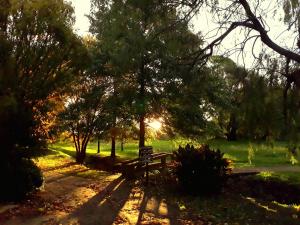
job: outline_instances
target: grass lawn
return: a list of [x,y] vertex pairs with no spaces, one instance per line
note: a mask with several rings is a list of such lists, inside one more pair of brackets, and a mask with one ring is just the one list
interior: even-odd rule
[[[282,165],[292,165],[290,157],[287,150],[287,144],[283,142],[276,142],[273,148],[263,142],[257,143],[246,141],[229,142],[225,140],[212,140],[207,142],[212,148],[220,150],[225,153],[225,156],[233,161],[235,167],[249,167],[264,166],[268,167]],[[153,146],[154,152],[171,152],[177,149],[179,145],[184,145],[186,141],[178,140],[151,140],[145,144]],[[138,142],[133,142],[126,143],[124,147],[124,151],[121,151],[120,143],[117,143],[116,150],[116,154],[121,158],[128,159],[137,157],[138,151]],[[50,145],[50,149],[59,151],[72,156],[75,156],[75,149],[72,143],[57,143]],[[110,155],[110,143],[102,141],[100,149],[100,155],[104,157]],[[87,154],[92,155],[97,153],[97,142],[90,142],[87,148]],[[251,145],[250,157],[251,164],[249,158],[249,151]]]
[[[219,149],[226,154],[224,156],[230,159],[234,162],[235,167],[264,166],[292,165],[292,164],[287,148],[287,143],[283,142],[276,142],[273,148],[264,142],[258,142],[240,141],[230,142],[222,140],[213,140],[208,143],[214,148]],[[251,162],[250,164],[249,157],[249,149],[252,148],[252,153]]]

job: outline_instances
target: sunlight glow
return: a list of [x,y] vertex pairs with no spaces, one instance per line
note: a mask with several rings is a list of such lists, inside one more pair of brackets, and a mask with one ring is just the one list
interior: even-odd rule
[[146,121],[147,125],[155,131],[157,131],[161,129],[162,125],[161,119],[151,119]]

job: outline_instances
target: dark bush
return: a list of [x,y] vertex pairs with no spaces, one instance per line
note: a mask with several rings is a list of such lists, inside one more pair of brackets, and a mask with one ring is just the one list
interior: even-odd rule
[[0,187],[0,199],[7,201],[15,201],[23,199],[29,193],[35,190],[40,187],[43,183],[43,178],[42,174],[40,170],[34,163],[31,159],[21,158],[16,159],[4,162],[0,165],[1,173],[3,173],[2,179]]
[[220,150],[215,151],[210,149],[208,145],[203,145],[198,148],[194,148],[194,146],[186,145],[185,149],[181,147],[174,153],[175,163],[174,172],[178,179],[179,184],[183,187],[185,191],[195,194],[206,194],[218,192],[221,190],[226,180],[227,176],[231,169],[229,167],[230,161],[223,157],[223,153],[220,152]]

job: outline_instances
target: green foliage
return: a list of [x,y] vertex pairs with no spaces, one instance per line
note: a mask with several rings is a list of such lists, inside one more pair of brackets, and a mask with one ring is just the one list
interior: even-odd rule
[[[188,136],[203,134],[205,129],[211,125],[206,123],[205,113],[207,109],[211,110],[222,94],[215,94],[215,90],[222,90],[218,80],[207,76],[208,72],[200,67],[200,62],[196,62],[193,66],[193,53],[198,50],[203,42],[200,36],[195,34],[191,31],[187,21],[179,17],[180,13],[176,7],[167,1],[160,1],[156,0],[146,1],[135,0],[131,1],[104,1],[94,0],[91,16],[91,30],[98,40],[97,48],[100,55],[98,59],[107,59],[100,61],[105,63],[107,76],[114,81],[113,89],[118,102],[126,102],[127,107],[134,120],[144,123],[145,118],[156,117],[164,117],[167,126],[172,130]],[[118,109],[113,109],[113,113],[119,119]],[[121,98],[125,94],[125,98]]]
[[59,124],[61,131],[68,131],[73,140],[74,144],[76,148],[76,159],[78,163],[83,163],[86,153],[86,148],[89,141],[92,135],[96,135],[107,130],[109,127],[108,121],[109,113],[105,106],[107,98],[106,93],[107,89],[103,80],[93,80],[89,77],[83,75],[77,84],[76,82],[73,87],[73,93],[69,94],[68,102],[63,112],[59,116],[60,123]]
[[181,186],[187,191],[196,194],[204,194],[217,192],[221,190],[226,180],[226,178],[230,170],[229,166],[230,164],[229,160],[223,158],[223,153],[220,152],[220,150],[214,151],[210,149],[208,145],[203,145],[199,148],[195,148],[194,146],[187,145],[183,148],[181,147],[176,151],[174,153],[175,160],[176,162],[175,173]]
[[74,72],[80,68],[85,60],[78,60],[85,52],[80,40],[73,32],[72,27],[74,20],[72,7],[62,0],[36,1],[25,0],[21,1],[2,0],[0,4],[0,107],[0,128],[1,150],[1,172],[8,175],[7,180],[7,186],[3,185],[3,193],[7,193],[10,198],[14,191],[17,199],[41,184],[39,171],[27,158],[33,155],[34,151],[46,146],[46,139],[49,133],[50,115],[54,98],[65,92]]
[[296,144],[290,143],[289,144],[287,147],[288,154],[287,155],[287,156],[292,165],[297,164],[298,164],[299,159],[298,150],[298,146]]
[[4,179],[0,187],[0,200],[6,200],[10,201],[15,200],[19,200],[25,197],[29,193],[35,190],[40,187],[43,183],[43,177],[40,169],[36,166],[32,160],[24,158],[15,158],[17,159],[6,161],[1,163],[0,168],[2,175],[1,179]]
[[[73,11],[72,7],[61,0],[39,1],[7,1],[8,4],[4,11],[4,15],[1,17],[0,46],[4,46],[1,52],[5,55],[0,62],[0,99],[12,99],[8,102],[14,101],[15,107],[14,115],[18,118],[11,117],[5,119],[11,121],[20,118],[24,118],[23,113],[27,116],[26,121],[33,121],[25,128],[29,130],[28,136],[35,137],[37,140],[47,138],[49,113],[51,107],[50,103],[51,99],[66,91],[67,84],[70,82],[74,71],[80,68],[85,60],[78,60],[79,56],[84,56],[85,52],[80,39],[73,33],[72,28],[74,20],[72,15]],[[9,107],[6,103],[1,107]],[[15,140],[15,144],[22,144]]]
[[237,140],[238,138],[255,139],[264,139],[264,140],[280,138],[284,131],[283,120],[283,98],[282,96],[283,90],[281,82],[276,71],[280,69],[277,60],[268,59],[268,69],[265,75],[251,70],[247,70],[244,68],[237,65],[230,59],[219,56],[215,56],[211,58],[212,64],[211,69],[220,77],[224,79],[223,87],[227,92],[227,104],[217,108],[214,117],[223,132],[223,136],[226,136],[228,140]]

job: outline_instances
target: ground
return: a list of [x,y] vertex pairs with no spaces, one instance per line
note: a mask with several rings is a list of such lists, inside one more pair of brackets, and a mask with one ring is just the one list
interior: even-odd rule
[[[177,205],[168,204],[167,200],[159,196],[159,192],[153,190],[155,179],[151,181],[148,188],[141,184],[142,180],[126,180],[119,174],[113,174],[106,172],[92,170],[80,165],[75,164],[70,157],[53,155],[52,158],[36,163],[42,168],[45,178],[45,184],[42,190],[31,196],[26,200],[18,204],[4,204],[0,209],[0,224],[14,225],[37,224],[185,224],[190,221],[180,216],[180,211]],[[197,223],[197,218],[192,220]]]
[[[300,187],[284,182],[268,178],[279,172],[295,173],[300,172],[299,167],[284,166],[259,169],[267,169],[269,170],[255,177],[232,178],[228,181],[228,185],[220,195],[200,197],[187,195],[181,191],[169,177],[162,177],[158,174],[151,176],[150,184],[145,186],[143,179],[131,180],[125,180],[120,174],[93,170],[84,166],[75,164],[72,157],[53,151],[48,155],[37,159],[36,162],[43,171],[45,178],[45,183],[41,190],[34,193],[21,203],[2,204],[0,208],[0,225],[71,224],[104,224],[215,224],[230,225],[247,224],[251,225],[278,224],[300,224]],[[245,172],[253,169],[243,168]]]

